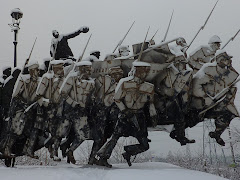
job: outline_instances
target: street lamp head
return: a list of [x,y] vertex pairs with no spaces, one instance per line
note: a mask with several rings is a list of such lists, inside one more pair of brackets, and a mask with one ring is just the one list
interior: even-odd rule
[[16,25],[18,26],[20,24],[20,20],[23,16],[23,15],[22,11],[18,8],[16,8],[12,10],[11,13],[12,20],[13,26]]

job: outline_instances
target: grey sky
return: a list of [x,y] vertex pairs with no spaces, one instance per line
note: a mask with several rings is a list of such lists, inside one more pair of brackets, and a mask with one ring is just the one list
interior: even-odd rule
[[[35,38],[38,38],[31,58],[41,62],[43,58],[49,57],[49,52],[52,35],[51,33],[54,28],[61,33],[68,33],[76,30],[82,26],[89,26],[90,30],[88,34],[83,34],[73,39],[69,40],[69,44],[76,58],[80,55],[90,34],[93,34],[85,55],[85,57],[93,50],[100,50],[102,53],[101,60],[107,54],[112,52],[116,45],[121,40],[134,20],[136,22],[123,44],[130,45],[143,41],[148,27],[150,25],[149,40],[158,28],[159,31],[155,38],[157,44],[163,39],[173,8],[175,12],[167,39],[171,39],[180,36],[184,37],[189,43],[199,29],[204,23],[212,8],[217,0],[133,0],[38,0],[2,0],[0,10],[0,21],[1,27],[0,32],[1,46],[0,63],[0,68],[7,65],[13,65],[13,33],[8,25],[11,21],[10,11],[15,8],[20,8],[23,13],[23,18],[20,25],[18,51],[18,65],[22,65],[25,60],[28,56]],[[207,44],[210,37],[215,34],[220,36],[224,44],[228,40],[235,34],[240,27],[240,23],[239,19],[240,15],[240,0],[220,0],[208,23],[205,28],[199,35],[188,52],[189,53],[196,48],[201,45]],[[233,66],[240,72],[239,60],[240,56],[239,46],[240,42],[240,33],[237,38],[227,46],[226,51],[233,56]],[[237,98],[239,98],[239,91]]]
[[[51,32],[55,28],[61,33],[68,33],[74,31],[82,26],[89,26],[90,30],[88,34],[83,34],[69,41],[70,46],[76,58],[80,55],[91,32],[93,35],[87,50],[85,56],[92,50],[100,50],[102,53],[101,59],[108,53],[111,53],[116,45],[126,32],[135,19],[136,22],[123,44],[131,45],[138,42],[143,41],[148,27],[150,25],[149,39],[158,28],[159,31],[155,38],[156,43],[159,43],[163,37],[173,8],[175,11],[170,30],[167,39],[174,38],[178,36],[183,36],[189,43],[198,30],[203,24],[216,1],[214,0],[150,0],[146,1],[142,0],[89,0],[87,1],[77,0],[12,0],[2,2],[1,7],[0,16],[1,30],[0,28],[1,44],[1,50],[0,61],[11,66],[13,57],[13,34],[7,24],[11,22],[10,11],[14,8],[19,7],[23,12],[23,18],[20,25],[18,51],[18,64],[22,64],[29,53],[35,37],[38,37],[37,43],[33,53],[33,57],[40,62],[44,58],[49,56],[49,48],[52,37]],[[216,34],[220,36],[224,43],[240,28],[239,18],[240,14],[239,10],[240,4],[240,0],[220,0],[205,29],[200,33],[189,52],[200,45],[206,44],[208,40],[212,35]],[[238,50],[238,45],[240,41],[240,35],[236,40],[227,47],[228,52],[234,56],[234,61],[239,59],[240,54]]]

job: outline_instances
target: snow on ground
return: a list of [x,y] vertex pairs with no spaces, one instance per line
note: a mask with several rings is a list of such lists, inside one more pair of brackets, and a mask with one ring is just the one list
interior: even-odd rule
[[12,168],[0,167],[1,180],[65,180],[122,180],[150,180],[154,179],[173,180],[209,180],[222,180],[226,179],[217,176],[201,172],[184,169],[177,166],[165,163],[153,162],[147,162],[145,163],[134,163],[132,167],[130,167],[126,164],[118,164],[114,165],[111,169],[98,166],[78,165],[72,165],[60,163],[58,166],[53,166],[49,167],[43,166],[17,166],[17,168]]

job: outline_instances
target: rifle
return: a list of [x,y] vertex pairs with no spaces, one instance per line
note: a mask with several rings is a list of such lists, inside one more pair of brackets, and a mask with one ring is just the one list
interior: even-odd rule
[[113,53],[116,51],[117,47],[121,45],[129,32],[134,24],[136,22],[134,21],[131,26],[128,30],[126,34],[125,35],[122,40],[119,41],[119,42],[113,51]]
[[234,40],[239,33],[240,32],[240,28],[235,35],[228,40],[230,41],[226,41],[228,42],[221,48],[224,49],[229,43],[229,42]]
[[143,43],[142,44],[139,56],[138,55],[138,60],[136,61],[140,61],[143,51],[144,43],[145,45],[146,40],[150,27],[149,25],[147,32]]
[[[150,51],[156,49],[160,48],[160,47],[175,41],[180,38],[174,38],[174,39],[164,42],[163,42],[159,44],[153,45],[147,49],[143,51],[142,50],[142,54]],[[127,58],[131,58],[137,56],[139,56],[140,53],[136,53],[138,54],[134,54],[127,57]]]
[[174,9],[171,16],[168,26],[168,27],[163,40],[162,41],[163,43],[166,39],[167,35],[168,34],[171,23],[174,11]]
[[240,81],[240,78],[239,78],[233,82],[227,87],[225,88],[220,92],[212,98],[213,102],[212,104],[208,106],[205,110],[202,111],[198,114],[200,115],[211,109],[217,105],[221,102],[222,102],[222,101],[225,97],[226,93],[230,91],[228,90],[232,89],[230,88]]
[[207,23],[215,8],[219,0],[217,0],[217,1],[214,6],[206,20],[203,26],[201,26],[197,33],[194,37],[191,42],[188,46],[185,51],[186,52],[192,44],[193,42],[196,38],[200,32],[200,31],[204,29]]
[[25,62],[24,67],[25,69],[25,67],[28,63],[30,59],[32,53],[37,39],[37,37],[36,37],[33,45],[28,58],[27,58]]
[[150,42],[151,42],[159,30],[159,28],[155,33],[150,40]]

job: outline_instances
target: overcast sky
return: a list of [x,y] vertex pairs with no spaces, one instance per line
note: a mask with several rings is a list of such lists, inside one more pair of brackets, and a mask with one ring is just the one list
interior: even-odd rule
[[[159,30],[154,39],[156,43],[160,43],[164,36],[173,8],[174,14],[167,40],[181,36],[185,38],[189,43],[204,23],[216,1],[217,0],[84,0],[2,0],[0,8],[0,40],[1,49],[0,58],[0,69],[4,66],[9,65],[13,65],[13,54],[14,50],[13,41],[14,34],[8,24],[12,22],[10,14],[11,10],[15,8],[20,8],[24,14],[20,25],[18,49],[18,65],[22,65],[29,54],[35,38],[38,38],[35,48],[32,55],[32,59],[37,60],[41,62],[43,58],[50,57],[49,52],[52,35],[52,30],[55,29],[64,34],[75,31],[82,26],[89,26],[90,30],[88,34],[82,34],[73,39],[69,40],[69,44],[76,58],[81,54],[88,38],[92,32],[92,37],[85,55],[85,57],[93,50],[98,50],[102,52],[101,60],[107,54],[112,52],[117,44],[123,37],[133,22],[136,21],[132,29],[123,43],[125,45],[130,45],[143,41],[150,25],[149,40],[158,28]],[[219,35],[224,44],[237,32],[240,27],[240,0],[220,0],[208,23],[205,28],[199,35],[188,52],[189,53],[199,46],[206,44],[211,36],[215,35]],[[240,35],[226,47],[227,52],[233,56],[233,64],[236,69],[240,71],[239,61],[240,59]],[[172,147],[179,147],[176,144]],[[237,98],[239,100],[239,91]]]
[[[10,11],[15,8],[20,8],[24,14],[20,25],[18,49],[18,64],[21,65],[28,56],[35,38],[38,38],[35,48],[32,55],[33,59],[37,60],[41,62],[43,58],[49,57],[49,50],[52,37],[51,31],[55,29],[64,34],[75,31],[82,26],[89,26],[90,30],[88,34],[83,34],[73,39],[69,40],[69,44],[73,52],[75,57],[78,57],[81,53],[90,34],[93,34],[89,45],[85,55],[86,56],[93,50],[100,50],[102,54],[101,58],[104,58],[106,54],[111,53],[117,44],[124,36],[133,21],[136,21],[132,29],[125,40],[123,44],[130,45],[143,41],[149,25],[150,27],[149,40],[158,28],[160,30],[154,38],[157,44],[163,39],[173,8],[174,10],[174,15],[167,39],[171,39],[180,36],[184,37],[189,43],[199,29],[204,23],[216,1],[216,0],[145,0],[55,0],[9,0],[1,3],[0,19],[1,27],[0,31],[1,47],[0,61],[6,65],[13,65],[13,40],[14,34],[8,25],[11,21]],[[240,23],[239,19],[240,15],[240,0],[220,0],[208,23],[203,31],[199,35],[188,52],[190,52],[200,45],[206,44],[211,36],[215,34],[219,35],[224,43],[240,29]],[[240,53],[239,51],[240,35],[232,42],[227,46],[226,50],[234,56],[234,63],[239,59]]]

